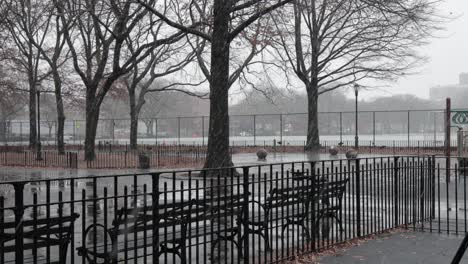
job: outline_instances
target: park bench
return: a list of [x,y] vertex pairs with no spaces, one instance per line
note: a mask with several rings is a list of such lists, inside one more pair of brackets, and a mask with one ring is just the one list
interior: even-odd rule
[[[314,210],[317,212],[316,223],[316,229],[320,221],[323,217],[334,218],[337,222],[341,232],[343,232],[342,221],[339,213],[342,209],[342,201],[346,186],[349,181],[349,178],[328,182],[328,180],[322,176],[316,183],[316,192],[318,195],[316,201],[320,201],[322,206]],[[293,180],[298,181],[309,181],[310,183],[311,176],[306,173],[298,171],[299,172],[292,172]]]
[[[158,205],[157,226],[154,226],[153,206],[139,207],[125,207],[118,210],[110,228],[104,231],[110,236],[111,250],[107,251],[108,245],[103,244],[90,247],[84,246],[77,248],[79,256],[85,256],[89,263],[97,263],[100,258],[106,263],[112,263],[117,262],[119,255],[131,256],[130,250],[139,258],[158,253],[158,257],[164,254],[174,254],[180,258],[181,263],[188,263],[186,251],[191,245],[187,241],[198,238],[205,239],[202,243],[207,243],[206,239],[211,235],[211,251],[212,255],[217,243],[223,240],[230,241],[239,249],[240,229],[239,221],[244,203],[243,194],[233,194],[211,198],[194,199],[183,201],[165,201]],[[87,227],[84,235],[85,239],[95,227],[105,228],[101,223]],[[234,220],[234,223],[215,227],[214,222],[224,222],[230,219]],[[159,252],[153,252],[147,253],[148,248],[152,248],[156,241]],[[153,233],[153,229],[158,229],[157,240]],[[205,230],[210,233],[202,232]]]
[[308,176],[303,173],[293,173],[292,176],[293,183],[285,184],[287,186],[273,186],[269,192],[265,202],[255,201],[250,202],[257,204],[263,211],[262,215],[248,219],[248,229],[244,232],[244,236],[251,234],[256,234],[262,237],[265,242],[265,246],[267,250],[271,249],[269,232],[271,232],[275,222],[282,221],[281,228],[282,235],[289,226],[294,225],[301,227],[304,232],[307,239],[311,239],[310,231],[306,221],[310,217],[311,213],[312,204],[319,205],[315,210],[315,222],[312,226],[317,230],[322,219],[326,217],[331,217],[337,220],[341,231],[343,230],[339,213],[342,208],[342,198],[349,179],[329,182],[325,179],[321,178],[312,183],[312,177]]
[[24,251],[28,250],[32,250],[32,257],[24,259],[37,263],[37,250],[41,248],[49,248],[54,246],[58,246],[58,261],[53,261],[46,259],[47,263],[66,263],[67,251],[72,235],[74,221],[80,216],[76,212],[68,216],[57,216],[38,219],[35,217],[30,220],[22,220],[24,241],[22,245],[16,245],[14,242],[17,237],[18,229],[15,222],[0,222],[0,258],[3,258],[4,254],[16,252],[17,248]]

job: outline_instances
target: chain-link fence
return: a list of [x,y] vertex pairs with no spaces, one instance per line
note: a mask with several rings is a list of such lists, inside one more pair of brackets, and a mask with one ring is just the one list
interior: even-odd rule
[[[415,142],[420,141],[436,143],[444,140],[444,110],[402,110],[398,111],[360,111],[357,115],[353,112],[322,112],[318,114],[320,140],[341,142],[354,140],[356,125],[356,116],[358,120],[358,132],[359,142],[371,143],[376,146],[384,142],[399,141]],[[308,117],[306,113],[290,113],[286,114],[268,114],[230,115],[230,140],[233,145],[260,145],[264,142],[275,141],[302,144],[306,141],[307,123]],[[205,145],[207,141],[209,124],[209,116],[196,116],[194,117],[160,117],[140,119],[138,123],[138,144],[153,144],[157,143],[170,144],[198,144]],[[111,141],[123,144],[129,141],[130,133],[130,119],[101,119],[98,125],[96,141]],[[29,136],[29,121],[11,121],[6,124],[6,128],[0,137],[2,143],[10,145],[27,144]],[[66,120],[65,125],[65,139],[68,144],[82,144],[85,137],[85,120]],[[56,141],[57,122],[49,121],[41,121],[41,139],[44,145],[54,145]]]

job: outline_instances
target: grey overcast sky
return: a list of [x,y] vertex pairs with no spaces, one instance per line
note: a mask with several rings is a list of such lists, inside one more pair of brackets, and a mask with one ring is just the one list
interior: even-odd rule
[[430,44],[422,48],[420,52],[429,57],[429,61],[420,69],[418,74],[409,76],[395,83],[391,83],[389,87],[384,88],[373,91],[366,91],[367,95],[361,95],[366,98],[378,96],[386,96],[407,93],[416,95],[425,98],[429,98],[429,89],[434,86],[441,85],[454,84],[458,83],[458,75],[462,72],[468,72],[468,0],[445,0],[440,7],[440,14],[455,19],[445,25],[446,31],[438,33],[438,38],[432,39]]

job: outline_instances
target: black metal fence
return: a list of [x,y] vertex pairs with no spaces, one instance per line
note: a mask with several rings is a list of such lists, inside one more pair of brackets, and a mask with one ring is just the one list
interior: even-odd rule
[[269,164],[213,170],[172,171],[130,175],[118,175],[78,178],[46,179],[0,183],[0,263],[52,262],[71,263],[241,263],[278,263],[305,254],[330,247],[348,240],[381,232],[398,227],[425,227],[428,222],[432,231],[438,226],[432,222],[443,214],[435,209],[440,200],[438,174],[435,157],[383,157],[365,159]]
[[99,169],[108,168],[138,168],[141,164],[140,158],[143,154],[148,160],[148,166],[151,168],[159,168],[183,166],[184,168],[195,167],[200,167],[206,159],[206,147],[198,146],[144,146],[139,150],[136,151],[128,150],[119,151],[119,146],[114,146],[112,151],[103,151],[97,152],[94,160],[86,162],[86,167],[89,168]]
[[[0,146],[0,165],[7,166],[48,167],[71,168],[114,169],[125,168],[138,168],[140,164],[139,159],[140,154],[144,153],[148,158],[150,168],[197,168],[204,164],[207,153],[207,146],[199,144],[175,145],[160,144],[156,145],[143,144],[138,146],[138,150],[131,150],[128,144],[119,144],[114,142],[113,144],[97,144],[96,157],[93,161],[84,161],[84,145],[68,145],[66,149],[68,153],[62,156],[55,150],[55,146],[43,146],[42,159],[37,159],[36,152],[28,150],[27,146]],[[385,154],[396,155],[441,155],[445,153],[444,142],[420,141],[411,141],[409,146],[407,141],[382,141],[375,145],[371,142],[362,142],[358,151],[362,154],[368,154],[381,155]],[[264,148],[271,153],[302,153],[305,149],[305,142],[293,142],[265,141],[260,145],[251,145],[232,142],[230,149],[231,155],[242,153],[255,153],[260,148]],[[354,148],[354,141],[323,141],[320,151],[327,154],[331,147],[337,147],[342,154],[349,150]],[[457,142],[453,141],[451,146],[456,146]],[[451,151],[456,151],[455,147]]]
[[443,158],[441,157],[437,159],[435,170],[436,177],[434,189],[435,197],[435,205],[434,218],[425,226],[425,230],[441,232],[449,234],[463,235],[468,232],[468,218],[467,195],[468,185],[467,181],[468,173],[468,157],[461,157]]
[[38,153],[30,151],[24,151],[2,152],[0,150],[0,165],[3,166],[35,167],[43,167],[66,168],[78,168],[78,154],[71,152],[67,152],[62,155],[55,151],[42,151],[39,156]]

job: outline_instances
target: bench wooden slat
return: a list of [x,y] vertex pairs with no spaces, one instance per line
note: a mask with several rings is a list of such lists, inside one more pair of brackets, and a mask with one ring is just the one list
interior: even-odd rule
[[[45,225],[51,226],[54,225],[59,225],[61,221],[62,222],[67,222],[76,220],[79,216],[79,214],[75,213],[73,214],[68,216],[43,218],[35,220],[31,219],[25,220],[23,221],[23,225],[24,227],[28,227],[36,225],[38,226]],[[0,227],[1,230],[1,228],[6,229],[11,229],[16,227],[16,223],[14,222],[4,222]]]

